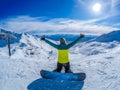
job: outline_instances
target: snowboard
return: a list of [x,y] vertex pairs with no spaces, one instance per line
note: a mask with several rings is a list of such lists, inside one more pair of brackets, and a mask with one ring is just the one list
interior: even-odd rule
[[34,81],[27,86],[27,89],[30,90],[80,90],[82,89],[84,85],[84,81],[86,77],[86,74],[84,73],[62,73],[49,71],[45,70],[41,70],[40,73],[42,78],[40,78]]
[[84,81],[69,81],[55,80],[49,79],[41,78],[39,79],[38,79],[29,84],[27,88],[29,90],[81,90],[84,84]]
[[62,73],[49,71],[45,70],[41,70],[40,73],[42,77],[43,78],[55,80],[62,80],[75,81],[81,81],[85,80],[86,76],[86,74],[84,73]]

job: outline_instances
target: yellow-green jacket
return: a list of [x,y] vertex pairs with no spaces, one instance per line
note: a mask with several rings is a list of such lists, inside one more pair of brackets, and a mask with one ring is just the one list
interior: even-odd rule
[[69,51],[69,47],[70,48],[78,42],[81,38],[80,37],[78,38],[74,41],[71,43],[67,45],[66,43],[61,43],[58,45],[55,44],[46,39],[45,38],[45,42],[57,49],[58,49],[58,63],[64,64],[69,62],[69,53],[68,55]]

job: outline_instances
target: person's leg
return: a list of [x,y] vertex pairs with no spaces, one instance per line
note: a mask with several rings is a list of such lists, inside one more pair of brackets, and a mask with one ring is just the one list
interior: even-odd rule
[[65,64],[64,63],[65,72],[68,73],[72,73],[71,69],[70,68],[70,63],[69,62]]
[[59,63],[57,63],[57,68],[54,70],[52,71],[57,72],[61,72],[62,68],[63,65]]

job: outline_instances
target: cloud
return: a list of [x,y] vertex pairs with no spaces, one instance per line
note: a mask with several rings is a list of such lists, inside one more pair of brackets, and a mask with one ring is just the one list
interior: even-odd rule
[[49,33],[47,32],[52,33],[79,33],[90,34],[99,35],[105,33],[107,33],[114,30],[116,30],[119,28],[115,28],[111,26],[99,25],[95,24],[95,22],[99,20],[95,19],[91,20],[80,20],[66,19],[62,18],[48,19],[47,20],[41,17],[36,17],[22,16],[18,16],[20,17],[12,18],[8,19],[3,21],[2,22],[0,25],[1,27],[6,29],[9,30],[17,32],[26,32],[37,31],[43,33]]
[[116,6],[120,5],[120,0],[110,0],[112,1],[111,4],[112,2],[112,7],[116,7]]
[[[99,15],[100,17],[98,18],[103,19],[105,19],[119,15],[120,15],[120,11],[119,13],[120,7],[120,0],[76,0],[76,5],[79,9],[81,5],[82,6],[87,9],[87,12],[88,10],[91,16],[94,16],[97,15],[95,16]],[[100,3],[102,7],[101,10],[101,12],[95,14],[92,10],[92,8],[95,3]]]

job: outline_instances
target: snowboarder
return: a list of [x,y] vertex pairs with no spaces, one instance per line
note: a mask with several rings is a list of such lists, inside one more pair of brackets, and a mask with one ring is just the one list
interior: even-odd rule
[[58,49],[58,57],[57,68],[53,71],[57,72],[61,72],[63,66],[65,68],[65,72],[68,73],[72,73],[71,69],[70,68],[69,58],[68,53],[70,48],[77,43],[80,39],[84,37],[84,35],[82,34],[80,34],[80,38],[79,36],[76,40],[69,44],[66,44],[66,40],[64,38],[60,38],[60,44],[58,45],[55,44],[43,37],[40,39],[43,40],[50,45],[57,49]]

